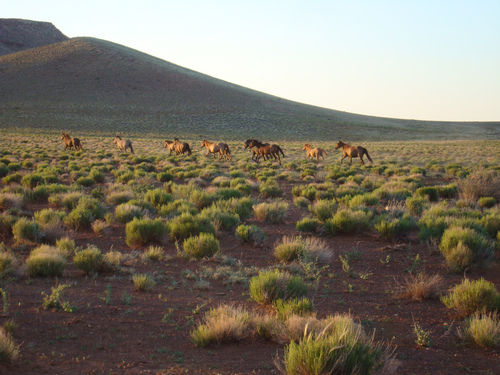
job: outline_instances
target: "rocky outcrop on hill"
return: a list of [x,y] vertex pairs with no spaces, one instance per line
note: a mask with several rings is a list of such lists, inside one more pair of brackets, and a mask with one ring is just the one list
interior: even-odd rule
[[51,23],[19,19],[0,19],[0,56],[32,48],[39,47],[67,40],[68,38]]

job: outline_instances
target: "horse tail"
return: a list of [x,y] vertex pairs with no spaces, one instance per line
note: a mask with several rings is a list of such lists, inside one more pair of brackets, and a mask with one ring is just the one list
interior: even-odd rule
[[132,145],[131,141],[129,145],[130,147],[131,153],[134,154],[135,154],[132,146]]
[[278,154],[280,151],[283,156],[284,157],[285,157],[285,153],[284,155],[283,151],[279,145],[278,148]]
[[186,149],[189,157],[191,155],[192,153],[192,152],[190,148],[189,144],[186,144]]
[[328,156],[325,150],[323,148],[322,151],[326,157],[327,156]]
[[367,149],[365,148],[364,150],[367,157],[372,164],[373,164],[373,161],[369,155]]

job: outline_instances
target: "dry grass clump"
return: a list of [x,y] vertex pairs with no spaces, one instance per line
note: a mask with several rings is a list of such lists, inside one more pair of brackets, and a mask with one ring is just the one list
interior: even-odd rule
[[210,309],[205,315],[203,323],[199,324],[191,333],[191,339],[198,347],[205,347],[213,343],[218,343],[235,341],[239,341],[251,335],[250,329],[252,320],[251,314],[242,307],[225,305],[218,306],[220,307]]
[[458,335],[462,340],[476,343],[478,345],[485,348],[495,348],[500,347],[500,320],[497,312],[491,313],[477,313],[466,320],[464,328],[458,331]]
[[497,171],[479,168],[474,171],[464,179],[459,181],[458,186],[459,196],[461,199],[477,201],[480,197],[492,197],[500,201],[500,176]]
[[420,301],[424,299],[435,299],[439,298],[443,292],[443,277],[437,274],[432,276],[424,273],[419,273],[416,275],[412,275],[405,280],[404,291],[401,295],[402,297],[415,300]]
[[11,337],[5,330],[3,327],[0,327],[0,362],[7,362],[16,358],[19,353],[18,346],[15,345]]

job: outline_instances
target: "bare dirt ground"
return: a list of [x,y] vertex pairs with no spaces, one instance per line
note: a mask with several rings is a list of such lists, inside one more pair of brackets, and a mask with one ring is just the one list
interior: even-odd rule
[[[215,260],[190,261],[177,256],[176,244],[170,241],[163,245],[169,260],[156,262],[143,262],[136,256],[149,246],[133,249],[125,244],[124,225],[114,225],[108,234],[97,236],[91,231],[71,233],[78,246],[96,245],[104,251],[111,249],[134,255],[123,272],[88,276],[70,266],[60,279],[20,277],[5,284],[4,288],[10,296],[8,312],[0,315],[0,324],[12,318],[18,326],[13,338],[20,347],[20,356],[13,363],[0,365],[1,374],[218,374],[276,374],[275,357],[282,356],[284,345],[253,336],[239,342],[198,348],[191,342],[189,333],[207,310],[220,304],[233,303],[245,305],[249,309],[259,309],[256,303],[249,299],[247,286],[241,283],[229,284],[221,280],[211,280],[207,290],[196,289],[186,270],[196,273],[203,267],[217,267]],[[455,331],[463,323],[438,300],[411,301],[400,297],[401,287],[410,270],[443,275],[447,288],[463,280],[463,275],[453,275],[446,270],[442,256],[430,247],[420,243],[414,232],[403,243],[392,243],[382,240],[373,232],[354,235],[323,238],[331,247],[335,255],[322,276],[317,290],[311,286],[309,295],[320,317],[338,313],[349,313],[380,341],[390,344],[400,364],[397,374],[500,374],[499,352],[462,344]],[[290,207],[285,224],[274,225],[260,222],[253,217],[245,222],[258,224],[268,236],[264,246],[260,247],[243,243],[231,233],[221,233],[219,237],[223,254],[236,260],[246,267],[265,267],[278,264],[272,253],[273,244],[284,235],[298,235],[294,224],[308,213],[307,209],[299,209],[292,203],[291,184],[279,182]],[[75,313],[42,309],[42,292],[48,293],[53,285],[72,284],[62,299],[79,308]],[[151,293],[137,292],[131,280],[131,268],[137,273],[152,273],[158,281]],[[431,333],[433,345],[427,349],[415,345],[414,321]],[[497,261],[492,268],[468,274],[469,278],[482,277],[500,286],[500,268]],[[351,278],[343,271],[339,255],[356,254],[351,263],[356,276]],[[48,205],[33,204],[26,207],[26,211],[33,212]],[[31,247],[25,246],[15,250],[27,257]],[[15,248],[10,237],[4,243]]]

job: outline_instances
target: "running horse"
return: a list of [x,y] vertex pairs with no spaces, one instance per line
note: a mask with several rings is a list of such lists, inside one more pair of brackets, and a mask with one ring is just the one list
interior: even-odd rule
[[134,151],[132,146],[132,142],[129,140],[122,140],[122,138],[118,135],[116,135],[113,143],[116,144],[119,149],[124,151],[125,153],[126,151],[126,150],[128,147],[133,155],[134,153]]
[[325,157],[327,154],[325,150],[321,148],[312,148],[312,146],[308,144],[304,144],[304,146],[302,150],[307,152],[307,154],[306,158],[307,160],[310,156],[312,160],[315,156],[316,157],[318,162],[319,162],[319,157],[322,157],[324,162]]
[[66,133],[63,132],[62,135],[61,140],[64,140],[65,144],[65,147],[64,149],[65,151],[68,147],[70,150],[74,147],[76,151],[82,150],[85,151],[79,139],[80,138],[73,138]]
[[283,151],[279,145],[273,144],[271,145],[267,144],[263,144],[256,140],[251,140],[248,146],[258,154],[256,162],[260,162],[259,161],[262,156],[265,160],[266,156],[271,156],[275,158],[273,159],[278,161],[279,165],[281,165],[280,153],[285,157]]
[[229,148],[227,144],[222,142],[210,142],[205,139],[202,142],[201,147],[206,147],[207,151],[206,156],[208,156],[211,152],[213,155],[214,160],[215,158],[215,154],[218,153],[219,155],[219,159],[226,158],[224,159],[230,160],[231,158],[231,154]]
[[360,159],[361,164],[365,164],[363,160],[363,156],[366,155],[368,159],[372,164],[373,162],[371,158],[368,153],[368,151],[366,148],[359,146],[354,147],[341,141],[338,141],[337,146],[336,144],[335,149],[342,148],[343,153],[343,157],[341,159],[341,165],[344,158],[349,157],[350,159],[350,164],[352,164],[352,158],[359,157]]
[[185,142],[180,142],[178,138],[174,138],[174,144],[175,150],[177,153],[178,154],[183,154],[187,152],[188,156],[190,156],[192,152],[189,144]]

